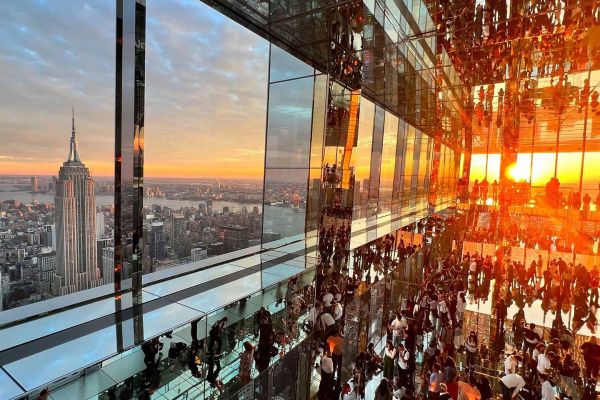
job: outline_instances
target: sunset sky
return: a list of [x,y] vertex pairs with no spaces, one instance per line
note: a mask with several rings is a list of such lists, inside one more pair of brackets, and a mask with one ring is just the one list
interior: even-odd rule
[[[145,140],[145,176],[257,178],[263,174],[268,62],[268,42],[196,0],[147,0],[147,17]],[[0,174],[55,175],[68,154],[71,106],[75,106],[79,146],[82,158],[95,177],[113,175],[114,129],[115,2],[111,0],[79,2],[75,8],[70,0],[41,1],[25,0],[0,2],[0,61],[2,95],[0,99]]]
[[[187,177],[260,178],[263,172],[267,97],[268,42],[196,0],[147,0],[147,15],[145,141],[145,177]],[[115,5],[113,0],[82,1],[74,8],[72,0],[21,0],[0,2],[0,78],[0,174],[55,175],[68,153],[71,106],[75,106],[80,154],[94,176],[113,176],[114,133]],[[559,160],[559,179],[566,184],[578,183],[581,153],[561,153]],[[534,185],[543,185],[554,173],[554,153],[535,154],[532,175]],[[588,153],[583,183],[596,185],[600,178],[600,168],[596,168],[600,153]],[[513,173],[528,180],[531,160],[530,154],[520,154]],[[485,155],[474,155],[471,178],[481,180],[485,175]],[[488,180],[498,179],[500,158],[498,154],[490,154],[489,159]]]
[[[511,170],[512,177],[518,180],[532,181],[534,186],[544,186],[554,174],[555,168],[555,153],[535,153],[533,157],[533,168],[531,168],[531,153],[526,154],[518,154],[516,163]],[[558,153],[558,164],[557,177],[563,186],[567,187],[578,188],[581,169],[582,153]],[[595,189],[600,181],[600,168],[598,168],[598,160],[600,160],[600,152],[587,152],[584,162],[583,185]],[[486,154],[474,154],[472,158],[471,171],[471,181],[484,179],[486,171]],[[500,154],[489,154],[488,161],[487,178],[490,183],[499,179],[500,167]]]

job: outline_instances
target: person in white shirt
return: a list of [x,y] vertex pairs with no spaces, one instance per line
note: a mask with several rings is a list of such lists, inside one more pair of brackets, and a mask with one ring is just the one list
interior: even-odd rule
[[448,307],[445,298],[446,297],[441,296],[438,305],[438,311],[439,315],[442,320],[442,324],[443,323],[449,319],[447,319]]
[[505,375],[515,374],[517,371],[520,362],[521,363],[522,362],[522,358],[518,355],[514,354],[512,354],[505,358]]
[[470,263],[469,268],[469,272],[475,277],[476,272],[477,268],[477,263],[474,257]]
[[545,376],[541,376],[540,378],[542,383],[541,388],[541,400],[556,400],[558,397],[556,389]]
[[331,303],[334,298],[333,294],[329,292],[326,292],[323,296],[323,304],[326,308],[331,306]]
[[510,400],[515,398],[517,394],[526,384],[524,379],[520,375],[516,374],[509,374],[511,375],[506,375],[500,379],[501,384],[500,384],[503,394],[503,400]]
[[410,352],[405,348],[403,344],[399,344],[397,348],[397,355],[398,373],[399,371],[398,378],[398,386],[408,388],[409,378],[409,368]]
[[318,371],[321,376],[318,393],[318,398],[329,398],[333,388],[334,380],[333,372],[334,370],[333,361],[329,353],[329,349],[325,349],[320,361],[320,365],[318,365]]
[[333,317],[335,321],[339,321],[341,318],[343,314],[343,306],[339,303],[337,301],[333,300],[332,304],[333,306]]
[[545,352],[546,348],[546,347],[545,343],[538,343],[532,353],[532,359],[536,361],[537,363],[539,355]]
[[458,294],[457,302],[456,307],[456,320],[458,321],[462,321],[466,308],[466,303],[465,293],[461,291]]
[[394,345],[398,345],[404,338],[404,333],[408,327],[408,323],[404,317],[400,318],[399,315],[396,315],[395,319],[392,321],[391,326],[393,337],[393,341],[392,339]]
[[322,330],[326,332],[333,326],[335,325],[335,321],[331,314],[327,313],[323,313],[320,318],[321,326]]
[[466,356],[466,361],[467,367],[471,367],[475,364],[475,360],[478,349],[478,339],[476,333],[473,331],[471,331],[465,342]]
[[551,352],[547,354],[549,355],[542,354],[544,353],[538,355],[537,366],[537,370],[540,375],[544,375],[544,376],[548,374],[551,367],[551,360],[553,357],[553,353]]

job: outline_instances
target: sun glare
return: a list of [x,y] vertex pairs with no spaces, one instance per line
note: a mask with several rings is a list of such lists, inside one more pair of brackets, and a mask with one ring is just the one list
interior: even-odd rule
[[507,175],[511,178],[518,182],[521,181],[529,181],[530,175],[530,170],[529,166],[526,166],[522,164],[516,163],[511,166],[508,169]]

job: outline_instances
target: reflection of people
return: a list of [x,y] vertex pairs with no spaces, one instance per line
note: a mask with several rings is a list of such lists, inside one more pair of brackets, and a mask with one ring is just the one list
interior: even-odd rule
[[591,200],[592,200],[590,195],[588,194],[590,193],[586,193],[583,198],[583,214],[582,218],[585,219],[586,219],[589,213],[590,209]]
[[331,396],[330,395],[333,388],[334,379],[333,378],[334,370],[334,366],[332,358],[330,356],[330,351],[326,348],[323,353],[321,357],[319,369],[318,369],[321,376],[318,392],[318,400],[329,400]]
[[492,182],[492,196],[494,205],[497,204],[498,196],[498,184],[497,180],[494,180],[493,184]]
[[212,352],[215,342],[217,345],[216,354],[221,353],[222,349],[222,340],[221,335],[224,330],[226,324],[228,320],[228,317],[223,317],[223,318],[215,322],[211,329],[209,333],[209,348]]
[[254,348],[249,341],[244,342],[244,347],[245,351],[240,355],[240,364],[239,371],[240,381],[242,385],[249,383],[251,379],[251,374],[252,364],[254,356]]
[[584,343],[581,347],[583,354],[584,361],[586,366],[586,377],[596,379],[599,373],[600,365],[600,347],[597,343],[597,337],[591,336],[589,341]]
[[503,400],[508,400],[515,399],[518,393],[521,389],[525,387],[526,382],[520,375],[516,374],[510,374],[506,375],[500,379],[500,385],[502,392],[503,396]]

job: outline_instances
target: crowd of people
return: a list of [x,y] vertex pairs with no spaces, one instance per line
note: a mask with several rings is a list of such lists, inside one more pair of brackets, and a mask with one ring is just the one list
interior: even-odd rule
[[[242,385],[252,381],[254,369],[259,373],[266,371],[275,356],[284,356],[286,346],[310,336],[312,345],[309,359],[319,380],[317,399],[378,399],[488,400],[500,394],[506,399],[549,399],[565,398],[590,400],[595,396],[595,383],[600,367],[600,346],[593,337],[582,346],[576,345],[575,335],[582,329],[594,332],[597,325],[595,314],[599,296],[600,270],[570,264],[562,260],[536,260],[528,266],[510,260],[509,256],[500,251],[496,257],[460,253],[462,237],[457,234],[455,250],[432,259],[427,236],[431,231],[439,232],[452,221],[430,218],[407,228],[423,235],[418,243],[405,243],[401,235],[388,235],[350,252],[348,248],[350,232],[346,224],[321,229],[319,240],[319,263],[314,281],[306,283],[294,278],[290,279],[280,300],[285,306],[283,319],[262,308],[256,313],[250,338],[239,342],[225,318],[215,321],[206,339],[198,340],[197,329],[192,322],[192,345],[172,343],[168,353],[169,364],[183,358],[194,377],[205,379],[216,390],[223,386],[220,375],[224,343],[228,351],[239,348],[238,382]],[[365,350],[347,360],[348,340],[356,340],[345,335],[346,308],[355,298],[389,274],[406,280],[404,261],[421,251],[424,266],[421,277],[416,279],[384,318],[382,346],[377,343],[367,343]],[[143,345],[146,367],[144,378],[150,389],[161,359],[161,339],[155,338]],[[466,316],[467,309],[478,302],[494,303],[489,329],[473,323]],[[524,309],[532,306],[555,316],[551,328],[537,327],[533,321],[526,321]],[[256,398],[266,398],[266,392],[257,388]],[[519,310],[512,318],[508,314],[513,305]],[[258,388],[269,383],[262,378],[258,378]]]
[[[499,243],[508,246],[576,254],[594,254],[594,235],[582,231],[579,224],[572,224],[567,218],[563,221],[557,220],[545,220],[541,217],[534,217],[514,215],[500,223],[500,214],[493,210],[488,212],[484,211],[473,215],[473,219],[463,232],[462,239],[466,241],[485,243]],[[486,224],[479,224],[484,216]],[[556,222],[558,221],[562,222],[561,227]]]
[[598,56],[599,45],[581,39],[585,37],[586,29],[600,23],[600,9],[597,2],[585,0],[556,0],[541,2],[534,1],[517,3],[511,3],[498,0],[487,0],[483,3],[467,2],[452,2],[448,0],[432,2],[431,14],[439,33],[439,39],[450,54],[454,65],[463,75],[473,76],[476,81],[500,82],[506,79],[507,66],[518,65],[521,77],[531,77],[535,70],[538,76],[556,76],[561,74],[585,69],[600,63]]
[[[467,255],[461,259],[457,254],[453,254],[426,269],[425,279],[417,295],[406,302],[390,319],[388,326],[388,336],[383,356],[373,352],[371,346],[359,358],[358,364],[366,357],[366,368],[371,376],[380,373],[384,376],[375,393],[375,398],[392,398],[402,393],[420,393],[423,399],[491,399],[493,395],[492,380],[500,378],[497,384],[505,399],[534,399],[553,400],[559,398],[596,399],[595,387],[600,365],[600,347],[593,336],[578,349],[575,345],[574,335],[584,323],[593,332],[598,294],[598,269],[588,272],[580,266],[569,272],[570,267],[559,260],[549,261],[547,270],[535,268],[534,276],[518,277],[511,270],[516,266],[507,260],[505,271],[498,265],[486,265],[490,261],[475,255]],[[464,316],[467,304],[472,303],[479,287],[494,279],[495,291],[499,299],[494,306],[495,316],[494,333],[489,340],[480,332],[466,329]],[[539,288],[530,295],[543,301],[542,309],[553,310],[556,314],[552,329],[544,331],[525,319],[523,293],[531,293],[530,287],[535,287]],[[562,303],[571,295],[577,298],[572,322],[573,330],[567,328],[561,318]],[[513,301],[519,309],[512,321],[507,323],[508,311]],[[584,360],[581,369],[577,363],[578,358]],[[418,346],[425,340],[423,352]],[[502,369],[500,376],[496,375],[496,369]]]
[[565,193],[560,190],[560,183],[557,178],[552,177],[545,186],[544,191],[536,193],[529,183],[524,180],[517,182],[513,182],[504,188],[504,192],[500,192],[497,180],[495,180],[490,184],[485,177],[481,182],[476,178],[469,192],[469,183],[463,178],[459,179],[458,188],[460,201],[464,203],[487,205],[497,205],[501,203],[512,206],[531,206],[533,204],[546,208],[557,209],[580,210],[581,214],[581,218],[586,219],[590,217],[590,212],[594,203],[597,207],[600,202],[600,184],[598,189],[599,193],[593,201],[591,194],[587,192],[582,196],[580,192],[569,191]]
[[364,19],[363,6],[361,2],[352,1],[328,10],[329,30],[330,45],[329,64],[329,72],[338,79],[351,87],[358,87],[362,82],[362,64],[360,48],[362,41]]

